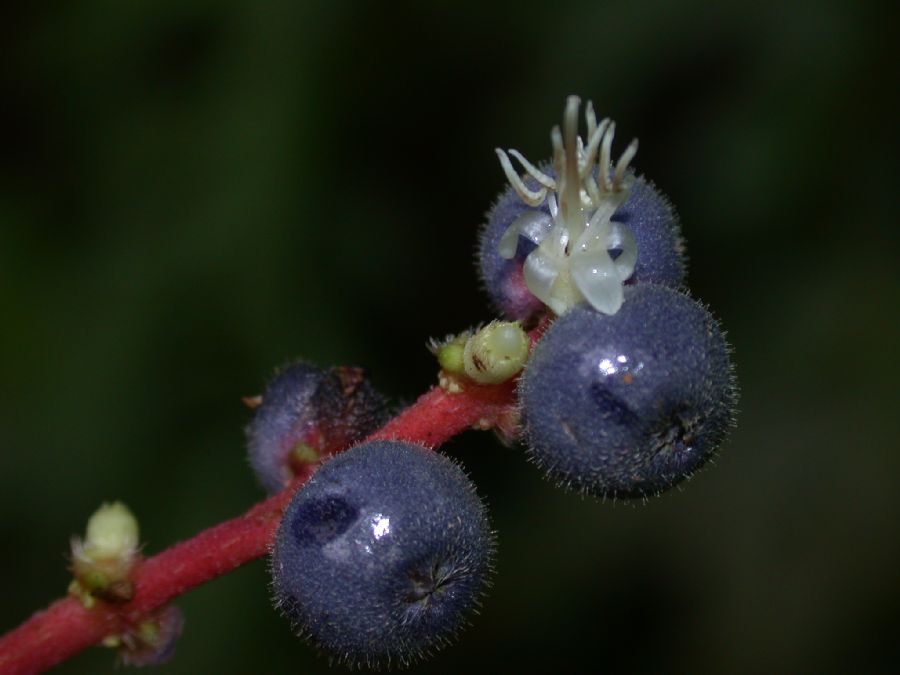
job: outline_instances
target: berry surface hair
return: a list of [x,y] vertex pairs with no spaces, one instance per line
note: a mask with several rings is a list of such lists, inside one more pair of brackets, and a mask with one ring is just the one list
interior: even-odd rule
[[644,498],[655,495],[690,477],[711,458],[734,422],[737,391],[728,345],[717,321],[704,307],[685,294],[663,286],[641,284],[626,290],[626,300],[618,314],[609,317],[581,307],[556,320],[535,348],[518,389],[529,456],[556,484],[588,494],[608,498]]
[[[636,141],[612,164],[613,123],[597,120],[589,103],[585,112],[586,137],[578,137],[579,98],[569,97],[562,127],[552,130],[553,164],[536,167],[515,151],[497,151],[510,185],[492,209],[479,249],[483,279],[494,302],[508,316],[527,323],[495,323],[432,344],[441,368],[436,385],[389,421],[383,415],[383,399],[371,390],[359,369],[301,367],[246,403],[260,409],[249,431],[251,457],[260,452],[261,480],[274,494],[247,511],[152,556],[143,556],[136,528],[121,508],[89,524],[86,540],[77,542],[70,593],[0,637],[0,675],[38,673],[97,643],[116,647],[123,661],[154,663],[171,656],[182,622],[172,599],[270,552],[277,603],[318,646],[346,664],[408,663],[446,644],[484,588],[494,544],[484,510],[467,478],[446,458],[427,452],[467,429],[496,430],[504,440],[526,440],[530,458],[563,486],[605,498],[649,497],[689,477],[712,457],[732,423],[737,392],[727,341],[708,311],[682,291],[685,255],[673,209],[648,181],[631,170]],[[351,546],[381,545],[394,519],[413,523],[396,555],[378,556],[343,569],[324,551],[351,559]],[[338,624],[328,625],[341,603],[315,618],[316,599],[302,599],[303,591],[321,591],[319,611],[337,596],[335,577],[355,599]],[[421,509],[448,482],[456,486],[430,509]],[[510,155],[525,169],[520,177],[511,166]],[[356,526],[358,537],[336,543]],[[379,586],[385,592],[374,599],[366,593]],[[97,572],[112,572],[116,576],[98,581]],[[319,470],[306,490],[297,491]],[[366,632],[370,623],[384,632]]]
[[[134,590],[131,600],[121,604],[99,602],[89,610],[77,597],[69,595],[56,601],[0,637],[0,675],[23,675],[42,672],[113,635],[123,634],[175,598],[270,552],[283,513],[294,493],[311,475],[315,467],[310,465],[285,488],[237,517],[221,523],[142,561],[131,574]],[[370,436],[368,440],[401,440],[432,448],[439,446],[469,428],[492,428],[501,424],[515,406],[513,384],[509,382],[499,385],[477,385],[453,395],[435,386]]]
[[384,423],[388,417],[388,402],[369,382],[362,368],[340,367],[325,369],[303,361],[297,361],[279,369],[268,383],[262,396],[249,400],[255,415],[246,430],[249,461],[260,483],[271,494],[285,487],[298,472],[322,459],[359,441]]
[[407,442],[375,441],[359,445],[328,460],[293,498],[277,534],[270,563],[275,604],[296,626],[298,633],[331,658],[351,666],[408,665],[448,644],[477,605],[487,584],[495,542],[484,507],[472,483],[459,466],[444,455]]

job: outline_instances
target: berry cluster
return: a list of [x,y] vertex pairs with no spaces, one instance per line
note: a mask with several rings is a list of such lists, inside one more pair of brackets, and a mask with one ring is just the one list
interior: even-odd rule
[[[261,396],[244,399],[255,414],[247,429],[249,462],[270,497],[246,513],[148,559],[140,555],[137,521],[121,503],[102,507],[89,524],[86,540],[74,540],[71,594],[0,640],[0,672],[35,672],[97,642],[117,647],[125,663],[155,663],[170,657],[182,623],[180,612],[167,603],[181,592],[269,552],[274,604],[314,646],[334,660],[352,666],[406,665],[446,645],[478,605],[489,582],[495,543],[485,508],[464,470],[433,448],[466,428],[493,429],[508,440],[525,443],[530,459],[559,485],[605,499],[649,498],[688,478],[713,456],[733,422],[737,393],[729,347],[717,320],[686,292],[684,243],[672,207],[650,182],[630,169],[638,144],[634,140],[614,163],[611,155],[615,123],[596,119],[590,102],[585,109],[586,136],[579,136],[579,98],[568,98],[562,127],[552,129],[552,160],[535,166],[514,150],[496,152],[511,186],[499,196],[481,233],[478,256],[484,286],[503,319],[429,344],[440,365],[439,385],[390,420],[387,403],[357,367],[320,368],[304,362],[292,363],[274,375]],[[521,163],[524,173],[516,173],[509,156]]]
[[[553,129],[553,161],[538,168],[512,149],[526,174],[519,177],[504,151],[496,150],[511,185],[492,207],[480,238],[479,257],[484,285],[499,311],[514,322],[500,322],[431,345],[442,367],[441,385],[455,395],[472,386],[500,383],[522,373],[518,388],[519,423],[511,434],[526,441],[531,459],[558,483],[594,496],[645,499],[690,476],[713,455],[732,422],[736,395],[727,342],[715,319],[684,292],[684,245],[672,207],[650,182],[629,170],[638,143],[632,142],[614,166],[609,158],[616,125],[608,120],[597,122],[590,103],[586,110],[587,138],[578,137],[578,98],[569,97],[563,129]],[[406,663],[445,643],[478,599],[486,583],[493,543],[483,508],[467,478],[446,458],[405,442],[365,442],[327,462],[299,492],[285,514],[271,557],[275,602],[313,643],[342,662],[375,666],[393,662]],[[317,428],[310,420],[322,414],[313,402],[309,366],[299,366],[274,380],[250,429],[251,458],[264,484],[271,484],[273,472],[285,480],[290,447]],[[540,326],[532,352],[520,324]]]
[[671,205],[645,178],[635,176],[628,166],[638,147],[635,139],[613,166],[609,157],[616,124],[606,119],[598,124],[590,102],[586,107],[587,138],[578,136],[579,99],[568,98],[563,129],[553,128],[553,161],[541,170],[511,149],[527,173],[518,177],[505,151],[496,150],[511,185],[496,201],[481,236],[480,265],[485,286],[498,309],[509,317],[527,321],[546,316],[548,307],[558,317],[535,347],[519,386],[520,410],[530,457],[556,482],[588,494],[613,498],[648,497],[686,479],[713,455],[732,423],[737,396],[727,342],[716,320],[684,291],[684,243]]

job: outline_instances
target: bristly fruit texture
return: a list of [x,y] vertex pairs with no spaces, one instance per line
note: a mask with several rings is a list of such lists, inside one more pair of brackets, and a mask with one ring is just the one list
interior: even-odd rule
[[[646,281],[679,287],[683,282],[685,269],[683,245],[673,207],[647,180],[633,175],[629,165],[637,150],[637,140],[632,141],[615,164],[611,165],[611,148],[616,125],[607,118],[597,123],[591,102],[585,107],[586,141],[578,135],[579,98],[572,96],[568,98],[562,131],[558,126],[552,130],[553,156],[551,165],[534,166],[515,150],[496,150],[511,187],[501,195],[489,214],[480,239],[480,271],[488,292],[499,309],[510,318],[525,319],[543,310],[544,305],[560,315],[577,305],[586,304],[603,313],[614,314],[623,302],[623,284]],[[523,177],[516,173],[508,155],[516,159],[526,171]]]
[[[333,660],[352,667],[408,665],[448,644],[476,607],[489,582],[495,543],[484,505],[461,467],[433,449],[465,429],[495,429],[504,441],[525,440],[531,460],[563,487],[605,498],[648,498],[687,479],[713,456],[734,420],[737,391],[728,345],[716,319],[686,293],[684,247],[673,208],[651,183],[630,169],[638,144],[633,140],[614,163],[611,157],[615,123],[597,119],[590,101],[585,110],[586,136],[579,136],[580,98],[567,99],[562,127],[552,129],[553,162],[535,166],[514,150],[495,150],[511,187],[499,196],[480,235],[479,262],[485,287],[505,319],[430,344],[440,364],[438,384],[389,422],[386,401],[367,381],[361,368],[321,368],[300,361],[278,371],[261,396],[244,399],[256,414],[247,429],[250,462],[264,488],[276,494],[245,513],[146,560],[140,555],[137,521],[122,504],[105,505],[90,519],[85,540],[73,540],[71,594],[0,639],[0,671],[38,672],[97,642],[119,648],[122,663],[147,666],[170,658],[183,623],[181,612],[167,604],[172,598],[268,552],[274,603],[309,641]],[[517,160],[525,173],[517,174],[509,157]]]
[[268,492],[273,493],[283,488],[300,469],[316,463],[326,456],[359,441],[387,421],[388,409],[386,399],[372,387],[361,368],[336,367],[325,370],[301,360],[281,369],[268,384],[254,412],[254,416],[247,429],[249,461],[260,482]]
[[326,461],[293,499],[285,513],[270,557],[275,603],[297,626],[300,633],[333,659],[352,666],[406,665],[446,645],[476,607],[487,584],[494,544],[486,512],[470,480],[457,465],[441,454],[410,443],[375,440],[355,447]]
[[536,346],[521,383],[519,393],[530,457],[557,483],[591,495],[613,498],[649,497],[685,479],[709,460],[733,423],[737,394],[727,343],[717,322],[702,305],[676,290],[652,284],[641,284],[626,289],[626,300],[618,313],[610,317],[581,307],[556,320]]

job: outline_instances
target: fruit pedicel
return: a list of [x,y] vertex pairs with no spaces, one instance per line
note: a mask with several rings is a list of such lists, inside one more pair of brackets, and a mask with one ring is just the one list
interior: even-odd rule
[[495,150],[509,183],[490,210],[478,244],[479,267],[486,291],[502,319],[429,345],[440,363],[439,384],[389,420],[387,400],[373,388],[359,367],[320,368],[300,360],[279,370],[260,396],[244,400],[255,412],[247,431],[249,463],[270,497],[244,514],[145,560],[139,551],[137,521],[123,504],[104,505],[90,521],[85,541],[73,540],[74,577],[69,594],[0,639],[0,674],[40,672],[94,643],[116,648],[123,664],[158,664],[172,656],[184,619],[169,601],[187,590],[269,553],[273,602],[303,638],[332,661],[363,668],[411,664],[447,645],[465,624],[489,587],[495,541],[486,509],[461,467],[435,449],[466,428],[494,429],[507,441],[524,444],[528,458],[559,486],[604,499],[647,499],[690,477],[713,456],[734,423],[737,389],[728,344],[718,322],[685,288],[685,246],[673,207],[651,182],[631,169],[637,140],[613,160],[614,122],[597,119],[589,101],[584,110],[586,136],[579,136],[580,99],[568,98],[562,127],[553,127],[551,161],[534,165],[515,150]]

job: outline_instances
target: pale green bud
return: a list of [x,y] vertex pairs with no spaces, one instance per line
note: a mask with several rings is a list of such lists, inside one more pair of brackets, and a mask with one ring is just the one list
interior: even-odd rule
[[465,374],[471,379],[481,384],[497,384],[508,380],[521,371],[528,357],[530,345],[527,334],[517,322],[508,322],[494,321],[478,331],[466,341],[463,357]]
[[118,558],[133,554],[139,543],[139,532],[137,519],[127,507],[120,502],[114,502],[110,504],[104,503],[89,519],[83,544],[83,551],[86,556],[95,560]]
[[69,589],[70,594],[81,599],[86,608],[93,607],[96,597],[111,602],[124,602],[132,598],[133,587],[129,577],[134,564],[138,560],[139,532],[137,520],[128,508],[119,501],[109,504],[105,503],[89,518],[84,539],[72,538],[72,569],[75,579]]

